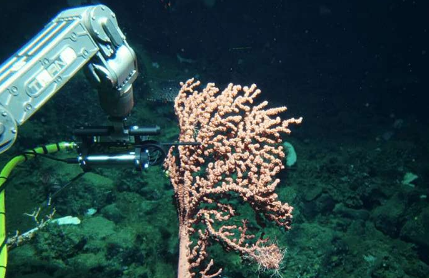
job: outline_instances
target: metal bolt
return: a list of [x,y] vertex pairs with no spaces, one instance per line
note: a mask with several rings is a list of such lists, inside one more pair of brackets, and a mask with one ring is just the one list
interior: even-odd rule
[[14,94],[16,96],[18,93],[18,88],[16,86],[12,86],[10,90],[13,96]]
[[32,109],[32,105],[30,104],[28,104],[25,106],[25,110],[28,111]]

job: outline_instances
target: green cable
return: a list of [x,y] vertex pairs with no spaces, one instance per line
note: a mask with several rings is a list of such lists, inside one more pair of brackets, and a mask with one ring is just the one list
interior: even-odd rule
[[4,278],[6,274],[7,260],[7,239],[5,225],[5,185],[8,178],[13,169],[18,165],[28,160],[36,157],[40,154],[44,154],[44,155],[57,152],[63,150],[76,148],[76,143],[72,142],[60,142],[39,147],[26,151],[23,153],[12,158],[4,167],[0,173],[0,278]]

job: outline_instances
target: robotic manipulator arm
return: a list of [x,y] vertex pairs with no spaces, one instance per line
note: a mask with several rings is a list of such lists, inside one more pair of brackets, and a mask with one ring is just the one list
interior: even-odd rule
[[124,35],[119,28],[115,15],[109,8],[103,5],[97,5],[65,10],[59,14],[38,34],[12,57],[0,66],[0,153],[9,149],[16,139],[17,133],[17,126],[22,124],[29,118],[84,66],[87,65],[92,79],[97,85],[101,105],[104,110],[113,120],[124,119],[129,113],[133,107],[133,90],[132,85],[138,74],[135,53],[127,43]]
[[[0,154],[12,146],[17,136],[17,126],[21,125],[28,119],[83,67],[87,66],[87,74],[98,90],[101,107],[108,115],[112,125],[107,127],[83,127],[75,131],[75,135],[81,138],[82,142],[76,162],[85,167],[94,165],[134,163],[141,167],[159,163],[165,153],[161,144],[151,140],[144,140],[147,136],[159,134],[159,127],[124,127],[124,120],[133,107],[133,84],[138,74],[136,56],[119,27],[114,13],[105,5],[96,5],[65,10],[57,15],[43,30],[0,67]],[[161,153],[161,157],[150,157],[149,151]]]

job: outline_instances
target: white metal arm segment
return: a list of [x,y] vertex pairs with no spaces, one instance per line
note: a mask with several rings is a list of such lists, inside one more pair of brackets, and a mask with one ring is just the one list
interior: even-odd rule
[[127,43],[125,37],[118,26],[115,14],[107,7],[103,5],[91,6],[65,10],[56,17],[38,34],[12,57],[0,66],[0,153],[8,149],[15,141],[17,134],[17,126],[22,124],[29,118],[86,64],[98,88],[101,105],[108,115],[114,118],[123,118],[129,113],[133,106],[133,96],[132,85],[138,74],[136,58],[134,52]]

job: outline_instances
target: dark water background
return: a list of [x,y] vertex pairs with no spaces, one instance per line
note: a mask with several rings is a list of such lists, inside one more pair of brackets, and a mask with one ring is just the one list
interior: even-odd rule
[[[195,76],[204,83],[215,82],[220,88],[231,82],[244,85],[256,83],[273,106],[288,105],[287,116],[304,116],[304,122],[285,139],[294,145],[298,155],[298,163],[281,176],[280,197],[295,207],[293,229],[288,232],[273,232],[281,245],[288,249],[281,272],[282,277],[429,277],[429,207],[427,197],[429,186],[429,125],[428,114],[429,70],[429,2],[401,0],[383,1],[240,1],[159,0],[117,1],[102,1],[116,13],[120,26],[138,56],[141,73],[135,85],[136,106],[129,121],[140,124],[159,124],[164,130],[162,140],[173,140],[177,134],[171,100],[180,82]],[[81,227],[48,228],[27,244],[11,251],[7,277],[174,277],[178,252],[176,212],[171,200],[172,190],[160,167],[141,174],[128,170],[103,169],[88,175],[62,195],[56,206],[58,216],[75,215],[83,219]],[[105,124],[107,119],[97,104],[97,98],[82,74],[78,75],[27,123],[20,128],[20,136],[14,148],[1,157],[4,162],[22,149],[62,140],[71,140],[71,128],[78,124]],[[24,215],[43,201],[51,187],[65,182],[80,170],[44,161],[39,161],[17,170],[7,193],[8,231],[13,235],[15,230],[25,231],[33,225]],[[69,7],[66,1],[17,1],[2,1],[0,14],[0,61],[4,61],[30,39],[61,10]],[[214,245],[213,256],[217,264],[224,267],[224,277],[258,277],[257,269],[231,254],[226,255]],[[407,173],[419,176],[411,183],[403,182]],[[91,207],[98,212],[92,216],[85,214]],[[270,277],[271,273],[261,273],[259,277]]]

